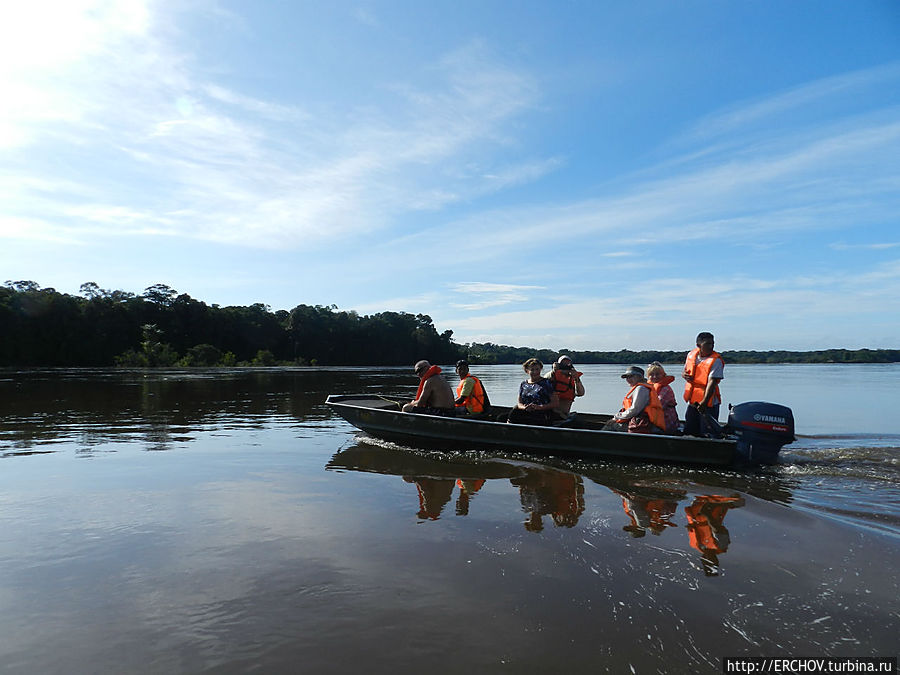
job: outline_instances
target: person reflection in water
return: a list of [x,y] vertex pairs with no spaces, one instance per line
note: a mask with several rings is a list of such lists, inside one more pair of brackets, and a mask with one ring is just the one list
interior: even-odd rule
[[549,515],[556,527],[572,527],[577,524],[579,518],[584,511],[584,486],[580,475],[557,471],[533,469],[526,469],[523,476],[510,479],[510,483],[519,488],[522,508],[530,516],[524,523],[525,529],[532,532],[539,532],[543,530],[543,516]]
[[685,508],[690,545],[701,553],[701,562],[706,576],[717,576],[719,572],[718,555],[727,551],[730,541],[730,535],[723,522],[728,509],[742,507],[746,501],[740,496],[701,495],[696,497],[691,505]]
[[455,483],[453,479],[445,479],[403,476],[403,480],[408,483],[413,483],[417,488],[419,500],[419,510],[416,517],[423,520],[438,520],[445,505],[450,502]]
[[468,515],[470,498],[483,487],[485,483],[485,479],[468,479],[470,480],[456,479],[456,485],[459,489],[459,494],[456,503],[456,514],[461,516]]
[[635,538],[644,537],[647,531],[659,537],[668,527],[678,527],[670,521],[677,509],[678,501],[685,496],[685,492],[677,491],[669,495],[662,496],[658,493],[651,495],[642,495],[636,493],[612,490],[622,497],[623,509],[631,522],[621,528]]

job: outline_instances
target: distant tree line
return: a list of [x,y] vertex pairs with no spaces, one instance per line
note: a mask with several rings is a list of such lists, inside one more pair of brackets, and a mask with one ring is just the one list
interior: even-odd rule
[[[132,367],[269,365],[408,365],[421,358],[445,364],[467,357],[473,364],[520,363],[535,355],[547,364],[566,352],[578,363],[645,364],[655,360],[674,364],[684,360],[685,351],[618,351],[540,350],[483,343],[460,345],[453,342],[451,329],[438,333],[429,315],[389,312],[362,316],[353,311],[338,311],[337,306],[305,305],[273,312],[264,304],[222,307],[204,303],[162,284],[151,285],[141,294],[102,289],[94,282],[83,283],[78,296],[61,293],[31,281],[8,281],[0,289],[0,366],[31,367],[84,367],[119,365]],[[727,363],[877,363],[900,362],[900,350],[856,350],[834,349],[808,352],[780,351],[723,351]]]
[[[513,363],[522,363],[528,358],[535,356],[545,363],[549,363],[557,359],[560,354],[568,354],[576,364],[646,364],[656,361],[663,363],[683,363],[688,349],[681,351],[650,350],[634,351],[624,349],[612,352],[563,349],[559,351],[497,345],[490,343],[474,343],[467,346],[470,361],[474,363],[494,364]],[[723,360],[732,364],[746,363],[889,363],[900,362],[900,350],[881,349],[877,350],[863,349],[858,350],[831,349],[816,351],[722,351]]]
[[140,367],[242,365],[407,365],[423,357],[438,363],[455,362],[466,350],[452,341],[452,331],[437,332],[429,315],[388,312],[365,316],[331,307],[299,305],[289,311],[272,311],[264,304],[222,307],[204,303],[162,284],[151,285],[140,295],[117,290],[106,290],[91,282],[82,284],[79,296],[67,295],[29,281],[8,281],[0,290],[0,366],[103,366],[116,365]]

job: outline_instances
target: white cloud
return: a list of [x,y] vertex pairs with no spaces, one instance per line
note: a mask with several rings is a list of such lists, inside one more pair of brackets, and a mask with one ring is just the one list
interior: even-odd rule
[[530,291],[543,289],[539,286],[490,283],[484,282],[461,282],[452,285],[451,290],[457,294],[466,295],[476,295],[479,299],[474,302],[449,302],[450,306],[459,309],[474,311],[516,303],[528,302],[531,297]]
[[[511,241],[521,250],[545,247],[549,233],[564,233],[583,247],[597,249],[597,256],[613,258],[623,253],[619,246],[639,243],[643,247],[696,240],[742,242],[762,247],[793,232],[812,232],[845,227],[849,219],[860,226],[868,222],[886,222],[900,209],[900,196],[893,184],[900,175],[900,123],[875,120],[865,127],[820,129],[821,136],[797,146],[792,135],[773,137],[764,148],[748,147],[739,155],[726,155],[716,164],[685,168],[678,174],[634,184],[623,194],[553,205],[527,205],[478,213],[452,224],[445,237],[422,234],[439,247],[453,245],[457,253],[471,259],[486,261],[505,254]],[[476,230],[480,235],[468,245],[452,242],[453,233]],[[600,245],[618,247],[612,251],[601,250]]]
[[692,143],[737,131],[745,132],[756,123],[800,109],[805,110],[830,99],[845,98],[856,92],[884,87],[896,87],[900,80],[900,63],[889,63],[871,68],[823,78],[780,93],[753,101],[745,101],[701,118],[694,124],[684,138]]
[[900,242],[887,242],[877,243],[855,244],[850,244],[843,242],[829,244],[829,247],[835,250],[845,251],[846,250],[886,250],[898,247],[900,247]]
[[[93,195],[90,207],[54,191],[36,194],[23,185],[19,199],[3,205],[12,217],[27,211],[58,220],[65,212],[77,218],[64,224],[71,233],[153,233],[269,248],[301,246],[378,230],[407,212],[437,210],[454,202],[533,180],[559,166],[559,160],[532,158],[495,165],[487,148],[510,142],[502,130],[504,122],[528,109],[538,94],[530,78],[494,61],[483,45],[475,43],[447,54],[440,62],[426,67],[427,85],[394,84],[395,98],[382,109],[368,109],[364,116],[318,117],[296,107],[251,97],[191,72],[192,60],[154,29],[158,22],[146,5],[124,2],[74,5],[66,13],[78,38],[62,42],[53,56],[25,63],[8,86],[24,88],[20,99],[33,101],[18,112],[0,117],[0,134],[6,141],[12,163],[20,173],[39,172],[42,179],[81,183],[80,193]],[[126,213],[144,218],[144,227],[127,225],[114,232],[105,214]],[[62,152],[90,170],[76,177],[49,157]],[[29,35],[39,31],[33,15],[19,28]],[[482,167],[479,173],[455,169],[467,163]],[[58,116],[37,111],[65,111]],[[91,212],[102,217],[88,223]],[[124,195],[121,182],[130,182]]]

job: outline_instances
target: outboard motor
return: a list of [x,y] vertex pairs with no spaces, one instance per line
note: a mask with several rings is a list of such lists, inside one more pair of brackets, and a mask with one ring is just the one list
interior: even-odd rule
[[754,464],[771,464],[777,461],[778,454],[783,446],[796,440],[794,433],[794,421],[791,409],[785,406],[764,402],[747,402],[731,406],[726,429],[736,437],[738,460]]

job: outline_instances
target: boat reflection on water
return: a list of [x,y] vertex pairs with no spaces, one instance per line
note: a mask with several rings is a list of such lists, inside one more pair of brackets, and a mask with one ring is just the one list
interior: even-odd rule
[[[523,525],[528,532],[542,532],[546,527],[571,528],[577,525],[585,510],[585,480],[607,488],[620,498],[625,517],[621,530],[634,538],[668,533],[686,538],[688,544],[699,553],[702,570],[707,577],[719,575],[719,556],[727,552],[730,544],[730,534],[724,523],[728,511],[745,505],[744,494],[783,504],[791,502],[790,482],[771,474],[750,474],[695,471],[656,465],[631,465],[622,463],[549,465],[537,460],[495,456],[479,457],[425,453],[393,447],[358,445],[336,453],[326,468],[395,475],[416,488],[418,499],[417,517],[421,520],[439,520],[456,494],[455,511],[456,516],[467,516],[488,481],[502,481],[518,490],[521,507],[526,515]],[[680,506],[684,518],[679,518]]]

